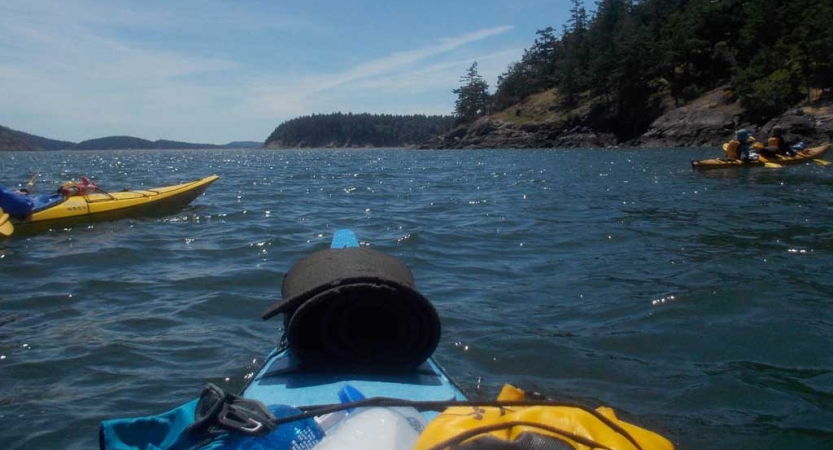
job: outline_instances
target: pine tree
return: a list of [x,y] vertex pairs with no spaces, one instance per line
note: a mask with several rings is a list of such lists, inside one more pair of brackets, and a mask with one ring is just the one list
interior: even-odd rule
[[455,112],[459,123],[470,123],[480,117],[489,113],[490,97],[487,82],[479,75],[476,60],[460,80],[463,85],[459,88],[452,90],[458,97],[455,103]]
[[562,40],[565,54],[563,59],[556,62],[559,72],[558,83],[565,105],[572,106],[576,104],[578,93],[586,88],[586,76],[590,52],[587,46],[587,40],[586,36],[588,19],[586,11],[581,0],[571,0],[572,6],[570,10],[571,15],[568,24],[564,26]]

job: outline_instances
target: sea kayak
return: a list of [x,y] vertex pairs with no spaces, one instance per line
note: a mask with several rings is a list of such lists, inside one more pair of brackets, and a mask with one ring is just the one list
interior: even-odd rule
[[826,144],[798,151],[795,156],[777,155],[769,158],[763,157],[750,161],[743,161],[738,159],[728,158],[715,158],[691,161],[692,169],[697,170],[729,169],[738,168],[771,167],[779,167],[785,165],[792,165],[814,160],[824,165],[826,161],[821,160],[829,149],[832,144]]
[[329,249],[317,251],[293,264],[282,282],[282,299],[265,310],[262,318],[284,315],[283,338],[238,396],[208,383],[198,398],[157,416],[102,421],[100,431],[101,450],[357,450],[527,448],[638,450],[673,450],[673,445],[662,436],[619,420],[609,408],[592,409],[547,401],[507,385],[496,402],[470,401],[431,356],[440,338],[439,318],[433,306],[415,287],[410,270],[397,259],[360,245],[352,231],[338,230]]
[[82,195],[67,195],[59,193],[31,197],[34,202],[34,210],[27,218],[11,218],[16,233],[25,234],[56,228],[64,228],[83,223],[112,220],[140,216],[159,216],[177,212],[197,198],[219,177],[215,174],[198,180],[179,184],[147,189],[110,192],[97,188],[89,190]]

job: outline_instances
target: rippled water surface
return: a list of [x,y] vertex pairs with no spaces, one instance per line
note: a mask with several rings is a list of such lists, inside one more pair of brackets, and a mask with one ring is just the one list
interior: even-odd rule
[[196,396],[207,380],[234,389],[241,387],[278,339],[280,321],[261,322],[259,315],[279,295],[282,276],[296,259],[326,246],[336,228],[353,228],[364,243],[402,259],[413,271],[419,288],[436,304],[443,321],[443,337],[435,355],[464,389],[479,398],[492,398],[505,382],[561,399],[614,407],[621,417],[664,434],[680,448],[832,448],[833,440],[833,167],[813,165],[707,173],[691,172],[688,161],[714,155],[710,149],[501,150],[496,151],[313,150],[309,151],[224,150],[0,153],[1,182],[13,186],[39,171],[36,190],[48,193],[62,180],[87,175],[109,190],[161,186],[218,174],[220,179],[180,214],[163,218],[126,219],[0,241],[0,442],[5,449],[96,449],[99,420],[160,413]]

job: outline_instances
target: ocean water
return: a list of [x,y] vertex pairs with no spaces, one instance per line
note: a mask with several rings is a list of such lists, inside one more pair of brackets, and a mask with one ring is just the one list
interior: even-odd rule
[[775,169],[693,172],[688,161],[717,155],[715,149],[599,149],[414,151],[394,150],[229,150],[0,153],[0,183],[16,186],[37,170],[36,192],[49,192],[65,179],[86,175],[108,190],[161,186],[218,174],[221,178],[181,213],[163,218],[139,218],[81,226],[0,241],[0,446],[5,449],[96,449],[100,420],[161,413],[197,396],[206,381],[234,390],[242,387],[280,336],[280,320],[262,321],[259,314],[280,295],[281,276],[303,255],[327,247],[334,230],[352,227],[364,244],[398,257],[412,269],[419,289],[436,305],[443,322],[443,336],[434,356],[473,398],[492,399],[504,383],[589,406],[610,405],[624,419],[663,434],[682,449],[833,448],[833,168],[811,164]]

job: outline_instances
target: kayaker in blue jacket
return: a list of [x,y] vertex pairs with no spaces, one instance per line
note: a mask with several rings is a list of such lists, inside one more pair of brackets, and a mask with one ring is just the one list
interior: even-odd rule
[[755,141],[754,140],[746,129],[739,129],[736,133],[735,139],[728,142],[724,147],[729,158],[739,159],[747,163],[750,159],[751,144]]
[[20,190],[12,190],[0,185],[0,208],[13,217],[20,219],[24,219],[30,215],[34,209],[34,202],[28,195],[28,191],[25,193]]

